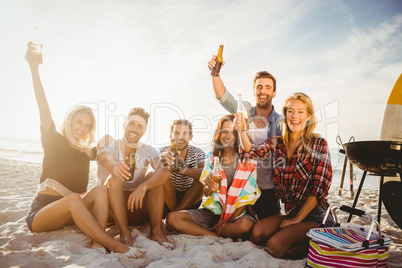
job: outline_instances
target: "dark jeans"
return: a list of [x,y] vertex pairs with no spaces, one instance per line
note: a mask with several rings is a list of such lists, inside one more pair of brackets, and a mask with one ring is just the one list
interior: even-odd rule
[[[187,192],[188,191],[177,191],[177,190],[175,191],[176,195],[176,204],[178,205],[182,200],[184,196]],[[171,211],[165,202],[164,207],[163,214],[163,218],[167,218],[166,217]],[[201,200],[196,204],[188,208],[187,209],[187,210],[194,209],[198,209],[200,206],[202,202],[202,200]]]
[[279,200],[276,200],[275,195],[275,190],[273,189],[267,189],[265,190],[261,190],[261,195],[253,206],[253,210],[254,212],[257,216],[260,221],[265,218],[270,216],[275,215],[281,214]]

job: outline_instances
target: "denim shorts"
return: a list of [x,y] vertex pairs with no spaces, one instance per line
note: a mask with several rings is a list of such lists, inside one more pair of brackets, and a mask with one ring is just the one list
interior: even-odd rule
[[32,223],[34,218],[41,208],[45,207],[45,206],[58,200],[62,198],[63,198],[63,196],[59,196],[42,194],[38,194],[33,201],[31,208],[27,216],[26,220],[28,228],[32,231]]
[[[322,226],[321,225],[325,216],[326,210],[320,206],[317,206],[304,218],[303,222],[313,222],[317,224],[318,226]],[[335,222],[330,213],[325,223],[324,227],[331,227],[335,226]],[[294,210],[286,216],[287,220],[295,217],[299,210]]]
[[[201,209],[197,209],[187,210],[185,211],[189,216],[192,222],[193,222],[205,229],[212,231],[215,229],[215,225],[219,222],[220,218],[221,215],[214,215],[210,210],[203,208],[199,208]],[[251,220],[255,223],[257,222],[252,216],[247,213],[244,213],[232,221],[231,222],[231,223],[236,221],[237,219],[245,217],[250,219]]]

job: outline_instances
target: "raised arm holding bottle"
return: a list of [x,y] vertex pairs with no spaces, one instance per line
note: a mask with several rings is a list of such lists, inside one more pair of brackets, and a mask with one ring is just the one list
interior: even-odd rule
[[28,227],[32,232],[47,232],[60,229],[66,226],[75,225],[93,240],[90,247],[106,253],[105,247],[110,251],[121,253],[133,258],[140,257],[146,252],[123,244],[109,236],[105,231],[109,205],[106,186],[97,186],[86,194],[89,177],[89,168],[90,160],[96,159],[96,148],[92,146],[96,123],[92,110],[84,106],[77,106],[71,109],[61,127],[61,133],[57,132],[49,108],[39,74],[39,66],[38,53],[30,41],[25,57],[30,67],[34,91],[40,114],[41,140],[44,151],[44,156],[40,181],[37,194],[26,219]]
[[[237,113],[239,108],[242,108],[244,116],[248,118],[245,126],[248,127],[247,134],[255,144],[260,144],[269,138],[281,135],[280,122],[280,116],[275,110],[272,101],[276,94],[276,79],[269,73],[265,71],[256,72],[253,82],[253,94],[256,102],[253,107],[248,101],[241,100],[243,107],[238,104],[238,97],[237,101],[225,86],[222,80],[222,72],[223,68],[221,68],[219,76],[211,76],[213,88],[216,97],[222,107],[232,114]],[[261,196],[253,207],[254,211],[260,220],[271,215],[280,214],[280,209],[279,202],[275,199],[274,192],[274,180],[272,172],[272,163],[268,160],[259,160],[257,166],[257,179],[258,185],[261,190]],[[214,55],[208,63],[208,67],[211,71],[216,65],[217,57]],[[222,67],[226,64],[223,60]]]

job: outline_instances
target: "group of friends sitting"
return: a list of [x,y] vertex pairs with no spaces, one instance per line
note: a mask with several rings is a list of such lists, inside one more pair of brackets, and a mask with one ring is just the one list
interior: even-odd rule
[[[268,253],[277,258],[297,259],[306,257],[308,248],[307,231],[321,225],[328,205],[327,197],[332,178],[332,169],[328,146],[326,140],[314,132],[317,123],[311,99],[305,93],[294,93],[285,100],[281,115],[275,111],[272,101],[276,94],[276,79],[266,71],[258,72],[254,78],[253,89],[256,104],[243,103],[248,112],[248,119],[236,112],[239,103],[225,87],[220,75],[211,77],[216,98],[229,113],[220,119],[214,132],[209,153],[189,144],[193,137],[192,123],[184,119],[174,120],[170,130],[170,138],[175,141],[177,153],[168,145],[158,150],[141,142],[142,136],[146,133],[149,115],[143,108],[137,107],[130,110],[124,123],[124,136],[115,140],[108,136],[102,138],[95,147],[95,118],[91,108],[76,105],[69,113],[58,132],[53,121],[40,78],[38,64],[34,59],[34,52],[29,45],[25,57],[31,71],[35,96],[39,108],[41,137],[44,154],[42,172],[37,192],[26,220],[29,229],[34,232],[48,232],[74,224],[93,240],[90,247],[104,253],[111,252],[120,253],[132,258],[140,258],[146,254],[145,250],[134,247],[130,226],[150,224],[150,239],[173,251],[176,245],[167,237],[173,231],[185,234],[219,236],[242,240],[248,239],[257,245],[265,246]],[[97,161],[97,186],[87,192],[90,161]],[[214,191],[217,182],[212,178],[212,172],[215,167],[215,159],[219,159],[222,178],[220,191]],[[134,145],[136,149],[136,164],[133,179],[125,160]],[[112,237],[105,232],[109,224],[115,224],[119,231],[119,237]],[[216,65],[216,55],[207,63],[210,70]],[[179,160],[179,169],[171,170],[177,156]],[[330,216],[325,225],[331,226],[335,223]]]

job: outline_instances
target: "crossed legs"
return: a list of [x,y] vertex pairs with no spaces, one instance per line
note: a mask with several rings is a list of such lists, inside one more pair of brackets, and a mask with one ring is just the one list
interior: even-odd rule
[[[191,220],[190,216],[184,211],[177,212],[173,212],[169,213],[166,220],[169,226],[182,233],[200,236],[203,235],[209,235],[218,237],[219,235],[212,231],[207,230]],[[227,223],[222,230],[220,234],[222,236],[231,238],[240,237],[246,234],[250,231],[254,224],[252,220],[248,218],[244,217],[231,223]]]
[[251,232],[250,240],[257,245],[265,245],[268,253],[277,258],[292,259],[298,259],[306,257],[308,250],[308,242],[309,240],[306,234],[310,229],[319,227],[315,222],[303,222],[291,225],[281,229],[280,225],[285,218],[283,215],[275,215],[265,219],[254,225],[254,226]]

